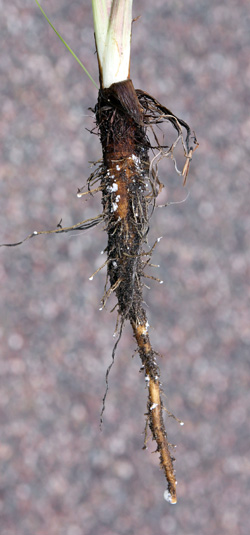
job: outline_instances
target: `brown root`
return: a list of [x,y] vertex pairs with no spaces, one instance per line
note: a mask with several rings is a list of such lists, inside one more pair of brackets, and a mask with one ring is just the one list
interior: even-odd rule
[[[149,220],[155,206],[155,200],[162,187],[158,177],[158,161],[164,157],[170,157],[175,163],[176,170],[186,178],[193,149],[190,145],[191,134],[189,126],[145,92],[139,90],[135,91],[131,80],[112,85],[109,89],[100,90],[95,112],[103,151],[103,163],[100,175],[102,193],[103,215],[108,236],[107,253],[107,271],[110,287],[105,293],[103,300],[104,306],[111,293],[115,292],[118,303],[118,312],[122,326],[125,320],[130,320],[145,374],[148,391],[147,419],[153,438],[156,442],[161,464],[168,483],[168,501],[176,504],[176,482],[173,465],[174,459],[170,452],[163,417],[163,407],[160,384],[160,371],[155,359],[156,354],[151,345],[148,333],[148,324],[146,314],[143,308],[143,289],[142,276],[160,281],[154,277],[146,274],[144,270],[149,263],[156,242],[147,254],[143,249],[149,229]],[[177,133],[176,141],[169,146],[161,146],[153,129],[157,152],[150,163],[149,154],[151,146],[146,129],[166,121],[170,122]],[[174,156],[174,149],[181,140],[186,160],[182,173],[178,171]],[[113,364],[117,341],[111,358]],[[143,261],[143,256],[148,256],[147,260]],[[186,131],[185,137],[182,129]],[[193,142],[197,144],[195,137]]]
[[163,418],[163,405],[161,397],[161,391],[159,378],[160,374],[159,368],[155,360],[155,354],[151,346],[148,331],[147,322],[139,325],[132,321],[131,323],[139,349],[139,353],[145,370],[145,380],[148,387],[147,421],[151,430],[153,439],[157,442],[157,450],[160,456],[160,462],[165,474],[168,484],[168,491],[173,504],[177,502],[176,493],[176,480],[173,465],[174,458],[171,455]]
[[[184,177],[183,181],[185,185],[192,155],[198,145],[195,134],[192,138],[189,126],[151,96],[140,90],[135,90],[131,79],[117,84],[113,84],[110,88],[100,90],[95,112],[103,153],[103,159],[87,180],[87,192],[82,192],[82,188],[78,190],[78,197],[102,192],[103,213],[93,218],[88,219],[70,227],[62,227],[61,220],[56,229],[45,231],[35,231],[22,241],[0,245],[15,246],[37,235],[69,232],[79,230],[86,230],[103,222],[108,236],[107,251],[107,260],[90,278],[90,279],[107,264],[107,279],[101,307],[104,307],[110,295],[114,292],[117,298],[118,317],[120,324],[117,340],[113,348],[111,364],[106,372],[106,387],[101,415],[102,420],[108,388],[108,376],[114,361],[116,349],[121,337],[125,320],[129,320],[136,340],[148,390],[148,398],[146,418],[146,430],[148,425],[156,442],[161,464],[168,483],[168,487],[165,498],[172,503],[176,503],[176,482],[173,464],[174,459],[170,452],[163,417],[163,405],[161,397],[160,371],[156,361],[156,353],[152,348],[149,337],[146,313],[143,307],[143,277],[160,280],[144,272],[149,265],[152,253],[160,237],[146,253],[143,248],[149,231],[149,221],[155,207],[155,201],[163,186],[158,177],[158,164],[161,159],[168,157],[172,159],[178,174]],[[168,146],[160,144],[154,126],[166,122],[171,123],[177,134],[176,140]],[[182,171],[178,170],[174,154],[178,142],[182,143],[185,159],[185,163]],[[152,146],[147,135],[150,127],[156,146]],[[149,155],[150,148],[155,152],[150,162]],[[146,448],[146,433],[144,445]],[[109,281],[110,287],[106,289]],[[193,140],[193,146],[189,143]]]

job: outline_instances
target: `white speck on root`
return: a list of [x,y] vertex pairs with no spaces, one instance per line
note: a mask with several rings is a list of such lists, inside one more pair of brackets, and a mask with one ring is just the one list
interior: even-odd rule
[[111,213],[115,212],[118,208],[118,204],[114,202],[112,204]]
[[172,497],[169,491],[167,490],[165,490],[164,493],[164,498],[167,502],[171,504],[175,504],[175,502],[173,502]]
[[158,283],[163,284],[164,281],[162,280]]
[[39,232],[35,231],[34,230],[33,235],[37,235],[38,233]]
[[117,262],[115,261],[113,261],[112,264],[114,268],[117,268]]
[[143,335],[147,334],[149,326],[149,324],[147,320],[145,327],[144,325],[142,329],[142,334],[145,334]]
[[150,408],[150,410],[156,409],[155,408],[159,405],[157,403],[153,403]]
[[89,277],[89,280],[92,281],[93,280],[93,276]]
[[108,192],[114,192],[118,190],[118,186],[117,183],[114,182],[112,185],[113,186],[108,186],[107,188]]
[[111,175],[110,172],[110,170],[108,170],[106,174],[108,177],[113,178],[115,177],[115,175]]
[[119,172],[120,168],[120,167],[117,163],[116,167],[116,171],[117,169]]
[[157,241],[158,242],[160,242],[162,238],[162,236],[158,238]]
[[184,426],[184,422],[182,420],[180,423],[180,426]]
[[132,157],[131,157],[133,161],[134,161],[137,166],[139,166],[140,162],[140,158],[134,154],[132,154]]
[[80,198],[82,197],[82,194],[81,193],[77,193],[77,197]]
[[150,381],[150,378],[147,374],[145,377],[145,381],[148,382]]

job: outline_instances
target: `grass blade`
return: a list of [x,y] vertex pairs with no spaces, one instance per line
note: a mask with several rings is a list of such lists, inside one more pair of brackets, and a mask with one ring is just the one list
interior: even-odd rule
[[65,46],[73,56],[85,72],[97,89],[99,89],[99,87],[94,80],[86,68],[83,64],[70,47],[58,32],[53,25],[42,8],[38,0],[35,0],[39,8],[47,21],[56,34],[58,36]]

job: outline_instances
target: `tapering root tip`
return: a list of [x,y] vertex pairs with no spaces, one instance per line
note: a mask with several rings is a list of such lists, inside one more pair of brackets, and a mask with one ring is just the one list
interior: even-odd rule
[[172,493],[167,489],[168,490],[165,490],[164,494],[164,498],[168,503],[172,504],[176,504],[177,502],[176,492]]
[[[173,465],[173,458],[170,453],[162,412],[163,408],[161,397],[161,391],[159,379],[159,369],[155,359],[155,354],[151,346],[148,333],[148,323],[144,312],[144,320],[139,324],[132,320],[131,323],[138,346],[140,355],[145,371],[145,378],[148,388],[148,412],[147,414],[149,426],[151,430],[153,439],[157,442],[157,450],[160,456],[160,464],[164,471],[166,479],[168,483],[168,489],[164,494],[164,499],[173,505],[177,502],[176,491],[176,480]],[[141,313],[141,319],[143,316]]]

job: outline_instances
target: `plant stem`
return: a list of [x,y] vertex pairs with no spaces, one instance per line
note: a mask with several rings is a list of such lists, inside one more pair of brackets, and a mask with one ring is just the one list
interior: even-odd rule
[[100,80],[100,86],[103,88],[108,88],[114,83],[129,79],[130,63],[131,32],[132,16],[132,8],[133,0],[92,0],[93,15],[95,36],[98,57]]

